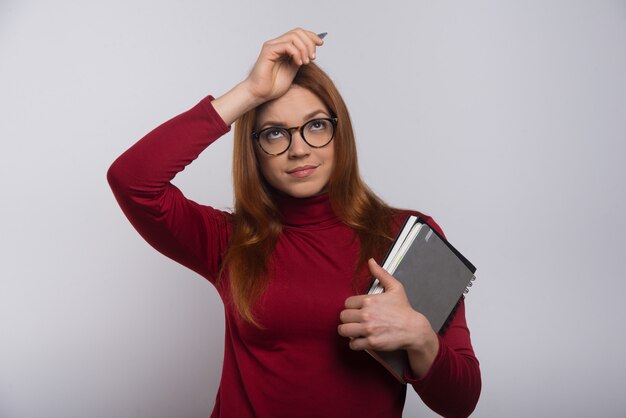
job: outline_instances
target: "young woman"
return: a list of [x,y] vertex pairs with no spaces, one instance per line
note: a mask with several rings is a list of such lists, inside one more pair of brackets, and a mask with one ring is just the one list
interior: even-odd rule
[[[388,207],[367,188],[359,176],[354,137],[347,108],[329,77],[312,62],[323,41],[315,33],[298,28],[264,44],[249,77],[218,99],[208,96],[196,106],[156,128],[119,157],[109,169],[108,180],[123,211],[140,234],[157,250],[200,274],[215,285],[224,303],[226,323],[225,350],[222,376],[212,417],[401,417],[407,389],[363,350],[407,350],[410,365],[403,376],[431,409],[445,416],[468,416],[473,410],[479,397],[481,381],[478,363],[472,348],[461,299],[444,333],[436,334],[425,317],[410,307],[401,284],[377,265],[408,212]],[[235,195],[234,213],[228,213],[190,201],[170,181],[214,141],[227,132],[235,122],[233,171]],[[363,295],[373,277],[380,279],[386,290],[382,295]],[[442,232],[432,219],[425,217],[432,227]]]

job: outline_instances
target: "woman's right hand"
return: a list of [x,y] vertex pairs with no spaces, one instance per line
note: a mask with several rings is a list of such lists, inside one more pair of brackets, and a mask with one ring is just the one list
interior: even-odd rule
[[214,108],[229,126],[239,117],[251,109],[285,94],[291,85],[300,66],[307,64],[316,57],[316,48],[322,45],[323,41],[316,33],[299,28],[297,28],[264,43],[258,58],[247,78],[225,94],[213,101]]
[[322,45],[323,41],[316,33],[299,28],[297,28],[264,43],[259,56],[247,79],[243,83],[249,90],[252,96],[263,102],[271,100],[281,96],[288,90],[300,66],[307,64],[316,57],[316,47]]

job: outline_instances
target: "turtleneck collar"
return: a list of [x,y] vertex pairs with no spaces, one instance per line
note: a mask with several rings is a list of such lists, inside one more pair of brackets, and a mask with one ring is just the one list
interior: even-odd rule
[[275,194],[274,199],[281,216],[281,220],[285,226],[292,226],[296,227],[305,226],[327,226],[339,222],[339,219],[332,209],[328,193],[324,193],[319,195],[305,198],[297,198],[282,194]]

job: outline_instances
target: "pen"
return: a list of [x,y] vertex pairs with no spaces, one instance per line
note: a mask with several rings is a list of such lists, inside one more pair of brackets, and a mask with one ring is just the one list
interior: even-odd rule
[[323,32],[316,35],[318,36],[318,37],[322,39],[324,39],[328,33],[327,32]]

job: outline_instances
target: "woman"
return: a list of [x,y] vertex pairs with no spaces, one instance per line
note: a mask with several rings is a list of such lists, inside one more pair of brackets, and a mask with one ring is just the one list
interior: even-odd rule
[[[480,374],[466,324],[462,300],[444,333],[437,335],[423,315],[411,309],[401,284],[379,267],[372,257],[380,258],[391,243],[391,238],[409,212],[388,207],[363,184],[358,173],[355,145],[349,115],[342,98],[327,75],[311,62],[323,41],[315,33],[298,28],[264,44],[249,77],[219,98],[207,97],[191,109],[156,128],[117,159],[108,171],[108,180],[123,211],[140,234],[160,252],[199,273],[216,286],[225,306],[226,327],[224,365],[213,417],[401,417],[407,387],[399,383],[363,350],[407,350],[410,364],[404,376],[430,408],[445,416],[468,416],[474,408],[480,392]],[[188,200],[170,181],[235,122],[234,164],[235,210],[229,214]],[[362,295],[373,275],[381,281],[387,291],[380,295]],[[440,230],[431,218],[425,217],[433,228]]]

